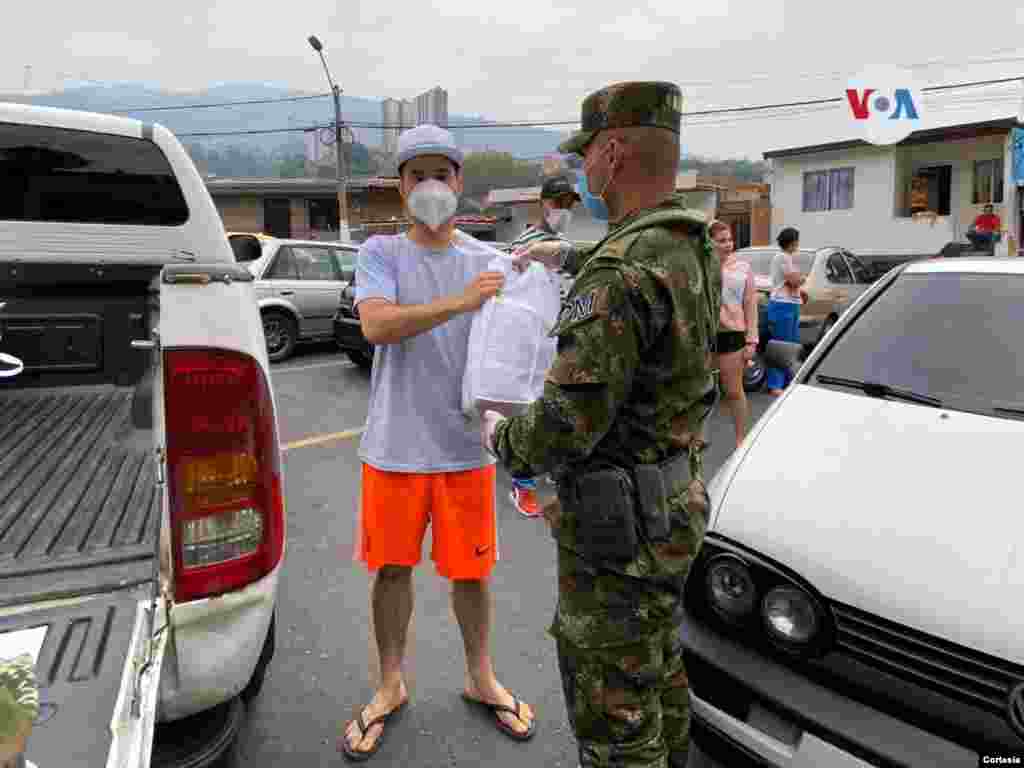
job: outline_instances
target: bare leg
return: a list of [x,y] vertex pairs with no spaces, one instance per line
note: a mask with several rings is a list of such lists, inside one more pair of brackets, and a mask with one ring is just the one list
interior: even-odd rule
[[[480,701],[514,707],[514,696],[496,680],[489,648],[491,613],[491,601],[488,584],[485,580],[477,581],[452,581],[452,604],[462,632],[467,662],[467,674],[466,695]],[[507,712],[499,712],[498,716],[511,728],[520,733],[527,731],[534,717],[532,709],[524,702],[521,710],[522,720]]]
[[[363,717],[366,722],[395,710],[408,696],[402,675],[402,665],[405,653],[408,630],[413,608],[412,569],[407,567],[385,566],[379,570],[373,584],[371,599],[374,627],[380,666],[380,685],[373,699],[363,711]],[[352,748],[363,752],[371,749],[383,730],[383,725],[375,725],[361,738],[358,724],[353,721],[348,726],[345,737]]]
[[737,448],[744,439],[750,419],[750,410],[743,386],[743,372],[745,363],[742,350],[734,353],[719,355],[719,365],[721,372],[724,395],[724,403],[733,416]]

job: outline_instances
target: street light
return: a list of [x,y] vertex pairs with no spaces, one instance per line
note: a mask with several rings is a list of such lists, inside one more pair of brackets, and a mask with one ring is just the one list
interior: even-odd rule
[[343,151],[343,145],[340,98],[341,87],[333,81],[323,53],[323,45],[317,36],[311,35],[307,39],[313,50],[319,54],[333,95],[335,111],[335,134],[337,191],[339,214],[339,238],[342,238],[342,230],[348,230],[347,183],[347,176]]

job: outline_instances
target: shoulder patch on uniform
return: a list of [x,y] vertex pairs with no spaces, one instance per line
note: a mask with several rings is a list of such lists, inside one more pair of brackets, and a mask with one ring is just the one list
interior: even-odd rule
[[597,301],[598,289],[595,288],[581,295],[570,298],[564,306],[559,320],[559,324],[565,324],[574,323],[589,319],[595,315],[597,307]]

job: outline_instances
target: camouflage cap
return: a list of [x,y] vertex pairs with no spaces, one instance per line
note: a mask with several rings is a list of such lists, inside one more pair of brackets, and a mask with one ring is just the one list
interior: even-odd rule
[[683,101],[681,90],[673,82],[628,82],[613,84],[589,95],[583,102],[581,113],[581,129],[558,147],[559,152],[580,154],[601,130],[608,129],[644,126],[663,128],[679,134]]

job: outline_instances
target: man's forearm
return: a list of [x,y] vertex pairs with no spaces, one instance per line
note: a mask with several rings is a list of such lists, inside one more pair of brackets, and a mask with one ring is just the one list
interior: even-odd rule
[[373,308],[372,317],[368,318],[364,311],[361,324],[366,340],[373,344],[393,344],[426,332],[446,322],[455,316],[465,311],[458,297],[445,297],[426,304],[408,305],[398,305],[382,302]]

